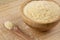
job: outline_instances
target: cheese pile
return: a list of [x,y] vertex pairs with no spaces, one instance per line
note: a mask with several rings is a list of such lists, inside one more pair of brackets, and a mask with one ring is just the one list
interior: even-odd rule
[[60,16],[60,9],[59,5],[51,1],[33,1],[29,3],[25,6],[23,11],[24,15],[33,21],[40,23],[50,23],[54,22],[58,20]]

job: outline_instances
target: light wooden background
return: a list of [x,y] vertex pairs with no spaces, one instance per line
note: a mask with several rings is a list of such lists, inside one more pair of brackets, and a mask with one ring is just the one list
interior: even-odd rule
[[[9,21],[7,20],[11,21],[20,26],[22,26],[20,25],[26,26],[28,25],[24,25],[24,24],[20,16],[20,6],[22,2],[26,2],[30,0],[17,0],[13,2],[5,5],[0,6],[0,40],[26,40],[20,36],[18,36],[14,33],[10,31],[5,28],[3,23],[6,21]],[[49,32],[44,35],[43,35],[42,39],[43,38],[42,40],[60,40],[60,23]],[[59,4],[60,0],[55,0],[59,5],[60,3]]]

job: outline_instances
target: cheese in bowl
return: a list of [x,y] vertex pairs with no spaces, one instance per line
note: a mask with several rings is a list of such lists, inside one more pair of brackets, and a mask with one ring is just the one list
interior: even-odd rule
[[[23,18],[25,23],[26,23],[32,27],[34,28],[45,29],[46,30],[46,29],[49,29],[54,26],[51,26],[51,25],[55,25],[57,21],[59,20],[59,17],[60,17],[60,8],[59,5],[52,1],[33,1],[27,4],[27,5],[25,5],[24,9],[23,9],[23,13],[22,13],[23,14]],[[47,25],[50,25],[50,26]],[[51,26],[51,27],[50,27]]]

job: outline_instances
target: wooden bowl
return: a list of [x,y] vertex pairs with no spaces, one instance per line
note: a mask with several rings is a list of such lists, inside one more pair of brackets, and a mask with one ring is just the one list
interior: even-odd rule
[[[47,31],[51,29],[58,24],[58,23],[60,19],[57,20],[57,21],[50,23],[45,24],[43,23],[44,24],[36,22],[27,17],[23,12],[23,8],[22,10],[22,13],[21,13],[23,21],[28,25],[30,25],[28,26],[36,29],[37,29],[41,31]],[[25,3],[25,5],[26,5],[26,4]],[[24,9],[24,6],[23,7]]]

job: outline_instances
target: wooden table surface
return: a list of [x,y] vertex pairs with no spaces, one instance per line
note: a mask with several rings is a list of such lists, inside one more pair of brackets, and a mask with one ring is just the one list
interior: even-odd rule
[[[11,8],[9,9],[5,9],[7,10],[0,11],[0,40],[26,40],[20,36],[18,36],[14,33],[10,31],[5,28],[3,23],[6,21],[11,21],[18,25],[19,26],[23,25],[24,26],[28,26],[23,24],[25,23],[22,21],[20,14],[19,7],[15,7],[14,9],[14,6],[12,10]],[[60,21],[57,26],[56,24],[56,27],[55,27],[49,32],[44,35],[43,35],[42,39],[43,38],[42,40],[60,40]],[[59,3],[60,1],[60,0],[55,0]],[[23,0],[23,1],[24,1],[25,0]]]

